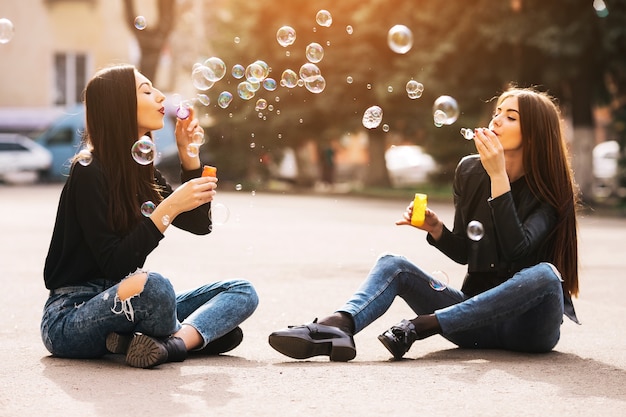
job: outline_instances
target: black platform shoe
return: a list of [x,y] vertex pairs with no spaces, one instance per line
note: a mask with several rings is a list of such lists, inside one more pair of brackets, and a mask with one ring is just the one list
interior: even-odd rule
[[126,353],[126,362],[129,366],[141,368],[150,368],[168,362],[183,362],[187,357],[187,350],[183,340],[177,337],[172,336],[165,338],[155,338],[137,332],[132,339]]
[[418,339],[415,327],[409,320],[402,320],[401,322],[387,330],[382,334],[378,336],[378,338],[394,357],[397,360],[401,359],[410,348],[414,341]]
[[314,356],[327,355],[331,361],[335,361],[344,362],[353,359],[356,355],[356,349],[352,335],[349,334],[336,327],[323,325],[317,323],[317,318],[313,322],[305,325],[293,326],[273,332],[269,336],[269,343],[274,349],[283,354],[292,358],[299,359],[306,359]]

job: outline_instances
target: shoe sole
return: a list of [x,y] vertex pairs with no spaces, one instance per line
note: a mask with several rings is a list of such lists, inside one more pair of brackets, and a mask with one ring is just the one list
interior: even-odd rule
[[308,340],[298,337],[292,337],[273,334],[269,336],[269,344],[276,350],[285,355],[295,359],[305,359],[316,356],[329,356],[331,361],[344,362],[351,360],[356,356],[356,350],[351,346],[341,343],[337,339],[315,340]]
[[160,364],[166,362],[168,357],[168,353],[166,347],[160,342],[148,336],[141,334],[136,334],[133,338],[129,346],[126,356],[126,362],[129,366],[139,368],[150,368]]
[[106,342],[106,348],[110,353],[117,354],[124,354],[127,352],[132,339],[132,335],[126,335],[113,332],[107,335]]
[[395,360],[399,360],[403,358],[405,352],[397,352],[394,345],[392,343],[389,339],[383,335],[378,335],[378,339],[393,356]]

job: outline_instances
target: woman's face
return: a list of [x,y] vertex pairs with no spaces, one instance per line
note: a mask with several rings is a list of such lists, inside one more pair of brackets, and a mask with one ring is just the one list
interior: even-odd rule
[[491,121],[489,127],[497,136],[505,151],[522,150],[522,141],[520,117],[517,97],[512,96],[506,98],[500,102],[495,111]]
[[137,97],[137,120],[139,131],[138,138],[150,131],[163,128],[163,118],[166,110],[162,104],[166,97],[157,89],[153,87],[151,82],[143,75],[135,70],[136,89]]

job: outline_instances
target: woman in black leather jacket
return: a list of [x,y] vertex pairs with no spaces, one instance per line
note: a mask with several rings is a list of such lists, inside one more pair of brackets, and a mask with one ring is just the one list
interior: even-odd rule
[[[434,212],[427,207],[423,224],[417,227],[427,232],[427,241],[456,262],[469,265],[461,290],[433,285],[435,278],[401,256],[386,254],[380,257],[359,290],[336,312],[318,321],[273,332],[269,337],[269,344],[276,350],[290,357],[302,359],[318,355],[328,355],[332,361],[348,361],[356,356],[353,336],[386,312],[397,295],[402,297],[417,315],[414,319],[401,321],[377,337],[396,359],[402,358],[414,341],[438,334],[463,348],[497,348],[528,352],[549,352],[558,342],[564,314],[578,323],[571,300],[578,292],[577,224],[576,220],[577,190],[570,166],[558,108],[547,94],[530,89],[509,89],[499,97],[489,128],[476,128],[474,140],[478,154],[464,157],[457,166],[454,182],[455,217],[452,230],[448,229]],[[467,227],[473,220],[481,223],[483,236],[468,236]],[[412,202],[397,225],[411,225]]]

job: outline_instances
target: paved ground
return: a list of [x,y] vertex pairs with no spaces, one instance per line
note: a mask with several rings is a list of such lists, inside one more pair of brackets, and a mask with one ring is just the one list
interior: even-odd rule
[[[267,416],[411,415],[432,416],[624,416],[626,412],[626,308],[622,297],[626,289],[625,220],[587,216],[580,221],[581,277],[582,297],[575,301],[582,327],[566,321],[562,328],[562,338],[555,351],[544,355],[529,355],[497,351],[462,351],[438,336],[415,344],[404,361],[392,362],[375,335],[401,319],[413,316],[399,299],[384,317],[356,337],[358,356],[350,363],[331,363],[322,358],[296,362],[273,351],[266,342],[269,332],[293,324],[300,324],[332,311],[359,285],[378,254],[385,251],[401,253],[430,270],[444,270],[451,278],[451,284],[458,287],[464,270],[428,246],[421,231],[393,224],[408,202],[375,200],[334,196],[304,196],[222,191],[216,199],[230,210],[230,218],[209,236],[197,237],[172,229],[149,259],[146,266],[170,277],[179,290],[217,279],[243,277],[253,281],[262,299],[256,314],[244,323],[245,342],[228,355],[163,365],[157,369],[143,370],[125,367],[121,357],[112,355],[98,361],[66,360],[51,357],[41,343],[38,330],[41,309],[47,295],[42,282],[42,268],[54,220],[60,185],[0,187],[0,384],[0,416],[198,416],[202,415]],[[449,205],[431,205],[449,224],[453,214]]]

